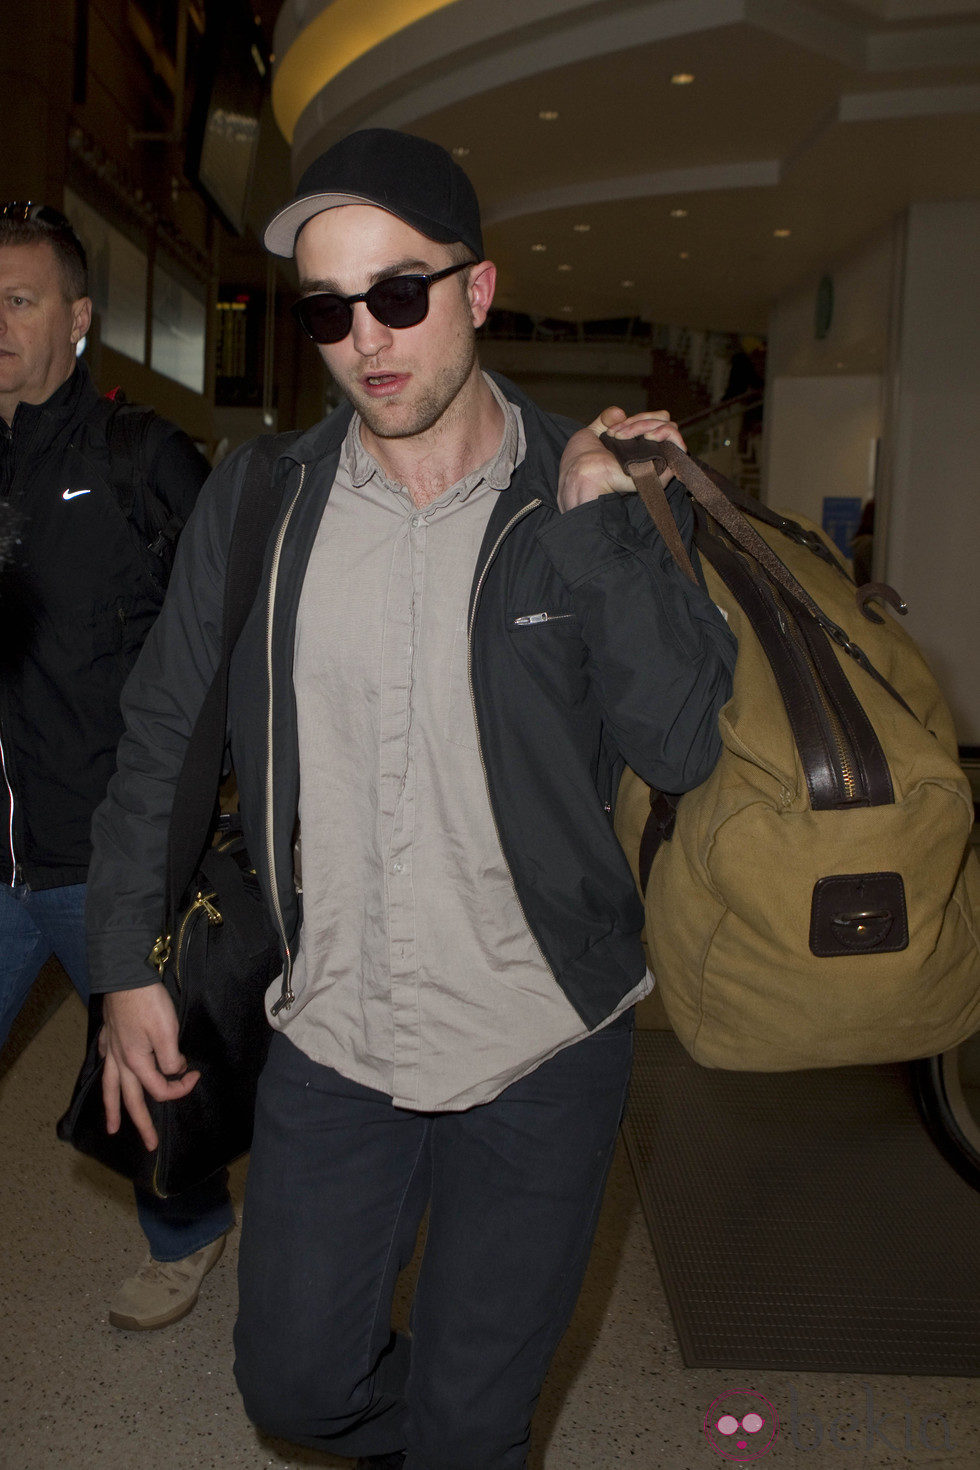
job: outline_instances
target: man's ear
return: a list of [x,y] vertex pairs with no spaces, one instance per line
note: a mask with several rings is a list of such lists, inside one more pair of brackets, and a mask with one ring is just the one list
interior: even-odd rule
[[487,259],[472,267],[468,281],[468,292],[474,328],[479,328],[485,320],[491,306],[495,291],[497,273],[495,265]]
[[82,297],[72,303],[71,311],[72,315],[71,342],[76,345],[90,330],[92,315],[92,303],[90,298]]

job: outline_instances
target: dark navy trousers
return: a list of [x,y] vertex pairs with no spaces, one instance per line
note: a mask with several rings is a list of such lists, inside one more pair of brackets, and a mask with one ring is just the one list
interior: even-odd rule
[[[406,1470],[521,1470],[526,1461],[531,1419],[547,1368],[573,1310],[586,1266],[626,1096],[632,1057],[632,1012],[561,1052],[488,1103],[455,1113],[422,1114],[394,1107],[388,1098],[304,1057],[283,1035],[275,1035],[260,1086],[243,1221],[239,1270],[240,1312],[236,1328],[236,1375],[248,1415],[266,1433],[349,1457],[406,1450]],[[429,1208],[427,1236],[412,1309],[410,1340],[391,1331],[391,1302],[397,1275],[411,1257],[425,1208]]]

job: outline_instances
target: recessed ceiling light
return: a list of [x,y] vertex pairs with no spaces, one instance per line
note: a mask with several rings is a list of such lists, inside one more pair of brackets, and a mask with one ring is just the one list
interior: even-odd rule
[[541,110],[538,115],[540,120],[550,122],[556,120],[560,116],[557,110]]
[[577,223],[573,226],[574,232],[584,233],[590,231],[591,227],[590,223]]
[[688,215],[688,210],[685,208],[679,207],[670,210],[670,217],[675,218],[686,218]]
[[695,80],[694,74],[687,72],[679,72],[672,75],[670,79],[671,84],[680,86],[689,85]]
[[635,286],[635,280],[625,279],[621,281],[621,286],[624,288],[631,288]]
[[547,250],[546,244],[542,243],[536,243],[531,246],[532,252],[543,252]]
[[791,230],[787,228],[778,228],[773,231],[774,236],[777,238],[788,238],[791,234]]
[[679,257],[681,260],[685,260],[689,259],[689,252],[685,251],[680,252]]
[[452,149],[452,154],[456,157],[464,157],[470,154],[470,148],[463,146],[457,146]]
[[562,263],[556,268],[561,272],[568,272],[572,270],[572,266],[570,264]]

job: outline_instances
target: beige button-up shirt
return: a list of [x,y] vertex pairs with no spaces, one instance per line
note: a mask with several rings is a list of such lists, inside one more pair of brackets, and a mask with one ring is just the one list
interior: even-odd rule
[[[361,443],[357,416],[352,420],[306,573],[298,610],[293,674],[298,714],[304,918],[292,981],[296,1002],[272,1021],[309,1057],[390,1096],[398,1106],[425,1111],[457,1110],[488,1100],[588,1030],[557,984],[528,927],[500,848],[480,756],[468,674],[467,611],[476,562],[494,500],[526,453],[521,415],[487,379],[505,414],[505,429],[496,455],[423,510],[416,509],[405,488],[389,480]],[[649,976],[620,1006],[624,1010],[651,988]]]

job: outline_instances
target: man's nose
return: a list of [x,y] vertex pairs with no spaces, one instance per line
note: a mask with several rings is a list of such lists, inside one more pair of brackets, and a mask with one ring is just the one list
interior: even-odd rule
[[357,302],[352,306],[353,322],[351,333],[354,347],[362,355],[369,357],[391,344],[393,331],[375,318],[364,302]]

